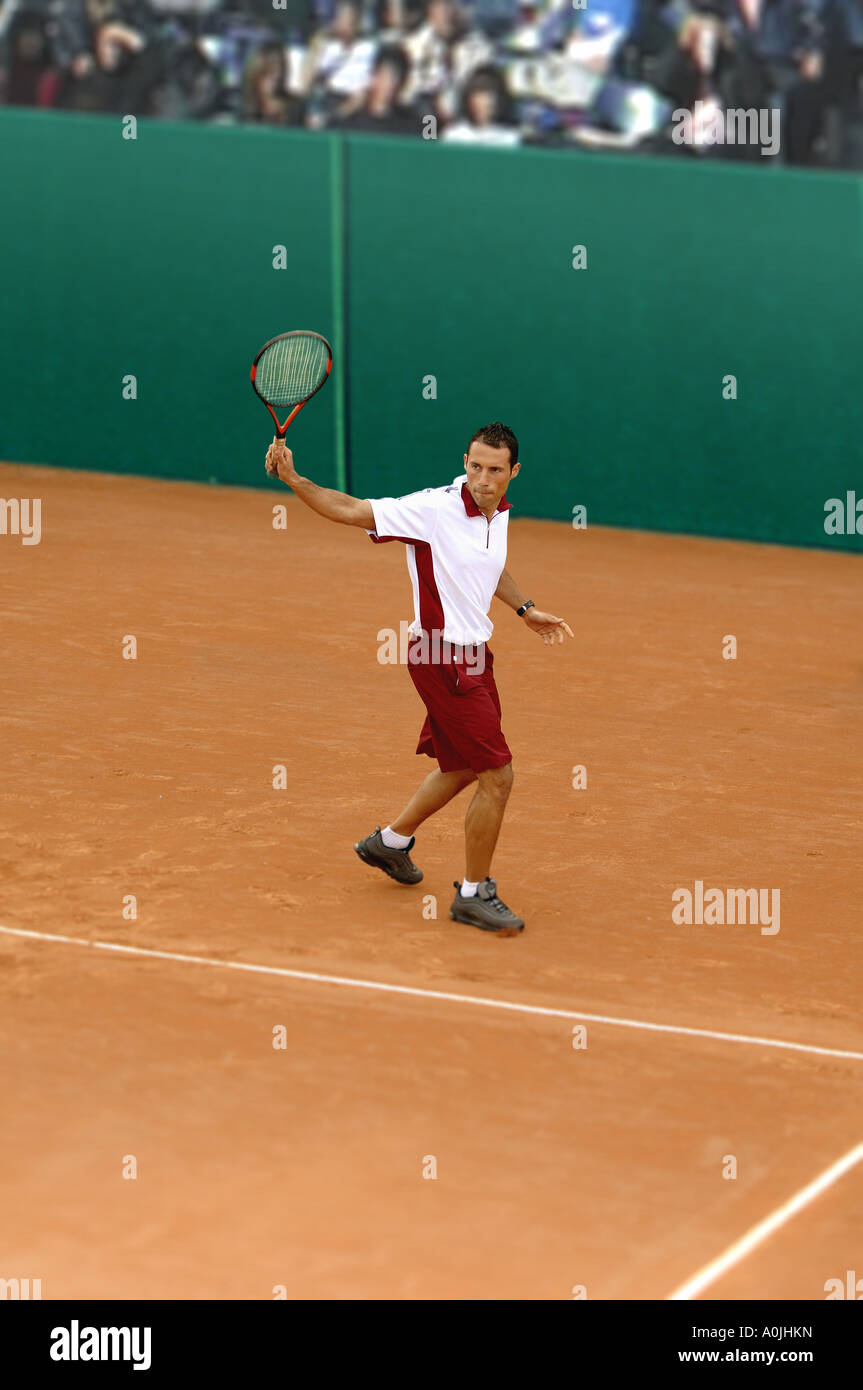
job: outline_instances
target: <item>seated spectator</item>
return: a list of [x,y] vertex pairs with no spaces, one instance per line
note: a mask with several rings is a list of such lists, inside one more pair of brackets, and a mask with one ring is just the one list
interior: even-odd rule
[[762,160],[759,143],[726,143],[726,112],[730,109],[761,111],[771,106],[771,77],[768,65],[737,47],[729,29],[716,15],[702,10],[685,16],[677,34],[655,65],[652,80],[656,89],[668,97],[676,111],[687,109],[693,114],[689,134],[683,142],[683,148],[716,158]]
[[360,33],[361,8],[357,0],[338,0],[333,20],[327,28],[314,36],[307,52],[301,79],[302,92],[323,100],[328,109],[336,104],[335,99],[344,100],[362,94],[368,85],[377,46],[376,39],[362,37]]
[[359,106],[332,124],[336,129],[393,134],[418,135],[420,127],[417,114],[403,104],[402,97],[410,65],[404,50],[396,45],[389,45],[380,49],[375,61],[370,81]]
[[[586,133],[597,147],[680,149],[678,122],[665,116],[666,103],[692,114],[683,144],[714,157],[863,168],[863,0],[0,0],[0,99],[23,105],[259,122],[413,133],[434,113],[446,140],[506,144],[549,138],[568,142]],[[778,157],[763,160],[765,131],[768,148],[780,137]],[[518,102],[519,128],[508,118],[513,102]]]
[[12,20],[8,37],[9,53],[9,65],[6,83],[5,100],[9,105],[47,107],[52,106],[57,98],[60,84],[60,72],[54,61],[44,17],[32,11],[22,10]]
[[[133,105],[139,91],[134,81],[130,89],[129,81],[148,42],[142,32],[124,19],[124,13],[117,0],[75,0],[58,18],[57,43],[60,51],[69,55],[59,103],[65,107],[83,111],[122,111],[141,108]],[[158,57],[153,53],[150,60],[157,65]]]
[[278,125],[295,124],[299,115],[299,103],[288,96],[286,89],[287,70],[285,48],[279,43],[274,41],[261,46],[248,60],[243,77],[242,118],[249,122]]
[[501,74],[494,67],[482,67],[469,78],[464,88],[462,101],[463,111],[462,118],[447,128],[443,134],[443,141],[502,147],[520,144],[520,131],[511,123],[510,102]]
[[428,0],[425,22],[403,42],[411,62],[411,70],[405,98],[428,113],[433,111],[443,119],[450,119],[455,115],[458,102],[458,91],[471,72],[480,66],[489,64],[494,56],[493,46],[478,30],[471,28],[453,0]]
[[[732,55],[727,105],[735,107],[769,106],[781,109],[783,156],[788,163],[807,164],[817,161],[828,93],[824,79],[824,27],[820,11],[820,0],[717,0],[724,24],[731,37]],[[759,100],[745,100],[750,94]]]
[[404,41],[411,65],[410,81],[408,91],[410,100],[428,100],[443,88],[449,78],[449,50],[455,38],[457,25],[455,4],[450,0],[429,0],[424,24]]
[[665,53],[658,60],[653,77],[653,85],[673,102],[676,108],[691,110],[697,101],[712,105],[718,102],[718,94],[721,83],[721,70],[730,48],[730,36],[715,16],[707,13],[693,13],[686,18],[675,37],[669,40]]
[[[791,163],[810,163],[816,159],[826,103],[819,21],[814,9],[794,0],[717,0],[714,13],[704,9],[688,15],[655,66],[651,80],[658,90],[669,96],[677,107],[692,108],[698,99],[708,132],[716,114],[730,110],[779,111],[780,157]],[[761,160],[758,143],[726,144],[721,153],[727,158]]]

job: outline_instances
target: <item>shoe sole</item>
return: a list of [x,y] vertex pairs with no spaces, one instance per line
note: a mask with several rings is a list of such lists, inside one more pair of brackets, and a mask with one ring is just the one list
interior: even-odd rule
[[422,881],[422,871],[417,879],[408,879],[400,878],[389,864],[376,858],[358,844],[355,844],[354,849],[361,861],[370,866],[377,868],[397,882],[405,886],[414,886]]
[[511,937],[519,935],[524,931],[524,924],[517,926],[504,924],[499,926],[488,923],[482,923],[471,918],[457,916],[452,908],[449,913],[451,920],[503,937]]

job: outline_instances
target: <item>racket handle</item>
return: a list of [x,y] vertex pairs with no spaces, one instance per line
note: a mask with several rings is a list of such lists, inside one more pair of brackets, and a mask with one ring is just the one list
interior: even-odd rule
[[276,434],[273,440],[273,445],[284,444],[284,436]]

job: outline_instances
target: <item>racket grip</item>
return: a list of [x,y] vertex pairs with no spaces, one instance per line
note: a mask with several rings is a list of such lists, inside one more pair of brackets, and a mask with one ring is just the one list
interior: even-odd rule
[[[284,442],[283,437],[276,434],[273,439],[273,444],[274,446]],[[278,475],[275,468],[270,468],[269,461],[267,464],[267,470],[270,475],[274,477]]]

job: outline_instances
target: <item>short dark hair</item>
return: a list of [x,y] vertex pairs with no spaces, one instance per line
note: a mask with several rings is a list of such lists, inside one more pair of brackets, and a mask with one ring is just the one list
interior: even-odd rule
[[475,69],[463,87],[460,106],[462,117],[471,120],[470,99],[474,93],[484,92],[491,93],[495,98],[495,123],[504,125],[512,124],[512,103],[504,76],[500,70],[491,65],[484,65]]
[[470,448],[474,441],[479,441],[493,448],[508,447],[510,455],[510,469],[518,462],[518,441],[516,436],[510,428],[501,422],[496,421],[480,428],[474,433],[469,442],[467,453],[470,454]]
[[394,44],[388,44],[381,47],[374,60],[373,71],[377,72],[384,67],[389,66],[396,72],[398,90],[402,89],[410,70],[410,61],[406,52],[401,46]]

